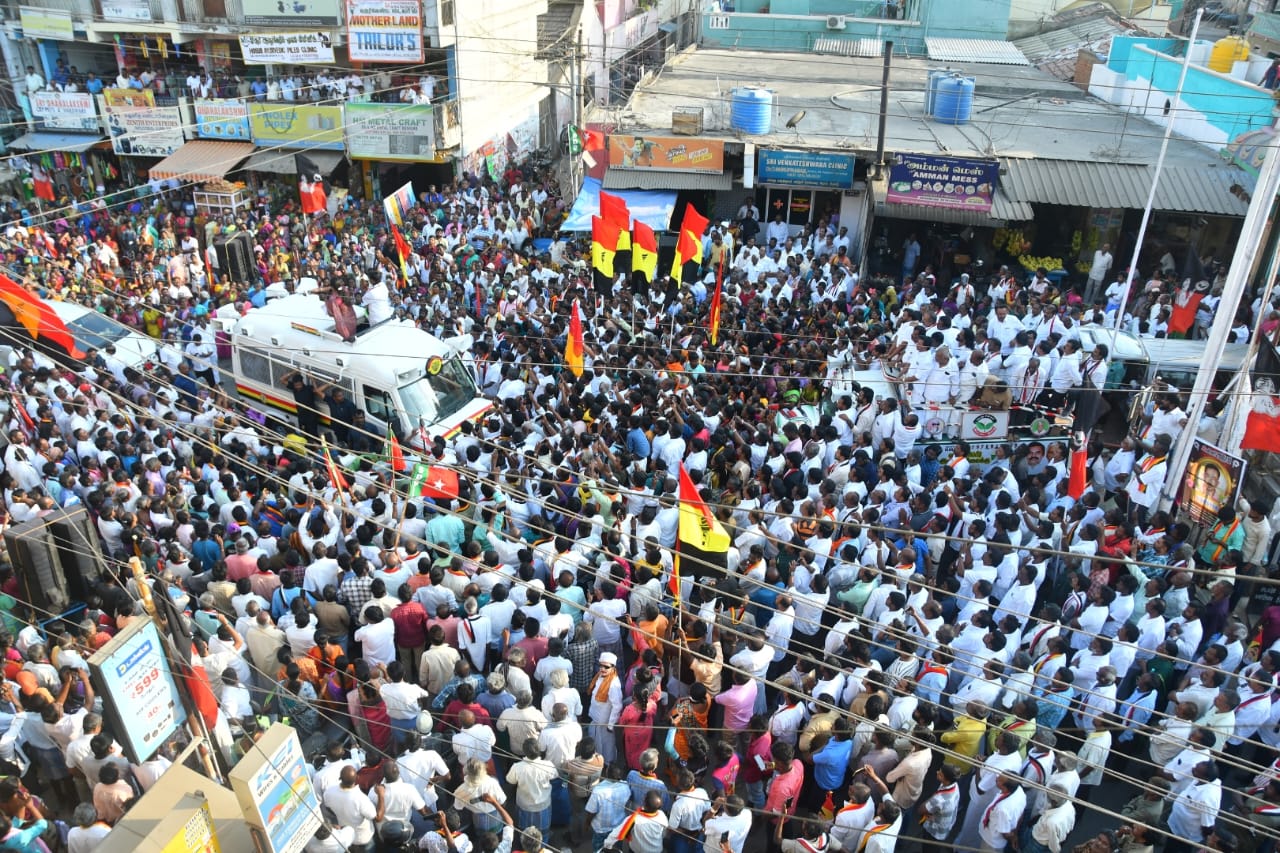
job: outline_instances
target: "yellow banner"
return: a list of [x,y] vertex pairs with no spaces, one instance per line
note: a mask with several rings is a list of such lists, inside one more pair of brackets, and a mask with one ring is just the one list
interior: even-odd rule
[[252,103],[249,108],[250,129],[253,143],[262,146],[277,146],[344,150],[343,107],[336,105],[316,105],[269,103]]

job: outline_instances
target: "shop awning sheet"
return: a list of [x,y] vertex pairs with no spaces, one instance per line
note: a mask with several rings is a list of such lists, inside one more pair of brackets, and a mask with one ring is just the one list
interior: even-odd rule
[[245,142],[204,140],[194,140],[188,142],[148,171],[152,180],[165,180],[174,179],[198,183],[218,180],[234,169],[254,151],[254,144]]
[[1034,217],[1034,212],[1030,204],[1010,199],[1002,187],[997,188],[992,199],[992,207],[989,213],[958,208],[949,208],[886,202],[888,182],[882,180],[871,183],[876,216],[977,226],[999,226],[1009,222],[1031,221]]
[[[1002,160],[999,190],[1022,202],[1092,208],[1120,208],[1141,210],[1145,207],[1154,174],[1154,167],[1149,165],[1066,160],[1007,158]],[[1238,190],[1252,191],[1255,180],[1239,169],[1224,165],[1205,168],[1165,166],[1158,185],[1153,210],[1194,213],[1244,217],[1249,207]]]
[[[256,150],[243,165],[246,170],[277,174],[296,174],[295,157],[295,150],[272,147]],[[343,152],[307,149],[304,153],[320,170],[326,176],[332,173],[345,156]]]
[[68,133],[44,132],[31,132],[20,136],[7,144],[8,149],[37,152],[54,151],[81,153],[101,142],[105,137],[98,136]]
[[[656,191],[618,190],[611,192],[625,200],[632,217],[650,226],[655,231],[669,231],[671,218],[676,205],[677,193],[673,191]],[[588,232],[591,228],[591,216],[599,214],[599,196],[601,185],[598,179],[589,177],[584,180],[582,188],[566,220],[561,226],[561,231]]]

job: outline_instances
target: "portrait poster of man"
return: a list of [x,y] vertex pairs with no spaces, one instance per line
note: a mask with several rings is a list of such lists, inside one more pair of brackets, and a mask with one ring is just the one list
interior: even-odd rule
[[1193,444],[1179,494],[1178,501],[1192,524],[1207,525],[1214,523],[1218,511],[1224,506],[1234,505],[1244,478],[1245,463],[1242,458],[1235,456],[1216,446],[1198,439]]

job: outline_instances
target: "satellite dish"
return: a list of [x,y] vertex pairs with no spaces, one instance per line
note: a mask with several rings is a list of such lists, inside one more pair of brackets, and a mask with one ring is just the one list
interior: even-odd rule
[[806,110],[800,110],[791,117],[786,123],[785,127],[789,129],[795,129],[804,118],[806,114]]

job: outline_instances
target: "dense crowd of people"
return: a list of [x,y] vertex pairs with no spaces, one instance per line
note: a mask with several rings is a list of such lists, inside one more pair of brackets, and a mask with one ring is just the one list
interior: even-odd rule
[[[5,676],[0,691],[0,850],[92,849],[169,767],[171,748],[132,765],[98,712],[84,660],[144,612],[127,561],[138,557],[156,594],[184,613],[217,706],[207,723],[225,766],[246,755],[269,720],[287,720],[317,760],[313,780],[326,820],[307,850],[537,851],[563,847],[706,853],[927,850],[1248,852],[1273,848],[1280,811],[1280,606],[1247,606],[1270,582],[1273,508],[1262,501],[1227,506],[1200,532],[1158,507],[1171,440],[1188,427],[1177,389],[1163,389],[1114,450],[1092,443],[1087,488],[1073,497],[1065,439],[1026,443],[979,465],[964,442],[926,440],[922,420],[973,406],[1044,405],[1088,431],[1101,411],[1108,351],[1080,352],[1079,328],[1104,321],[1036,274],[944,283],[912,267],[902,281],[860,280],[840,223],[827,218],[798,234],[743,238],[743,221],[718,223],[706,233],[701,269],[681,282],[597,281],[573,244],[533,248],[565,213],[556,188],[510,169],[499,182],[471,177],[423,192],[404,230],[414,249],[405,281],[379,210],[354,201],[306,223],[278,208],[202,223],[182,213],[180,193],[165,192],[148,211],[91,209],[9,222],[0,245],[14,276],[47,299],[78,300],[172,345],[146,370],[106,347],[67,365],[2,329],[16,356],[5,373],[4,526],[79,506],[90,512],[109,569],[82,611],[48,614],[23,601],[20,573],[0,568]],[[401,314],[436,334],[470,333],[476,385],[495,408],[420,450],[428,464],[459,473],[457,497],[409,496],[382,443],[341,416],[321,425],[317,391],[304,376],[294,387],[301,422],[318,426],[351,466],[339,482],[317,439],[227,396],[219,382],[212,314],[265,304],[267,283],[308,281],[375,320]],[[684,475],[729,537],[723,565],[678,553]],[[230,229],[253,234],[259,281],[231,282],[201,249]],[[575,377],[562,359],[574,304],[585,328],[585,372]],[[719,269],[725,296],[715,345],[707,316]],[[858,381],[879,370],[896,384]]]

